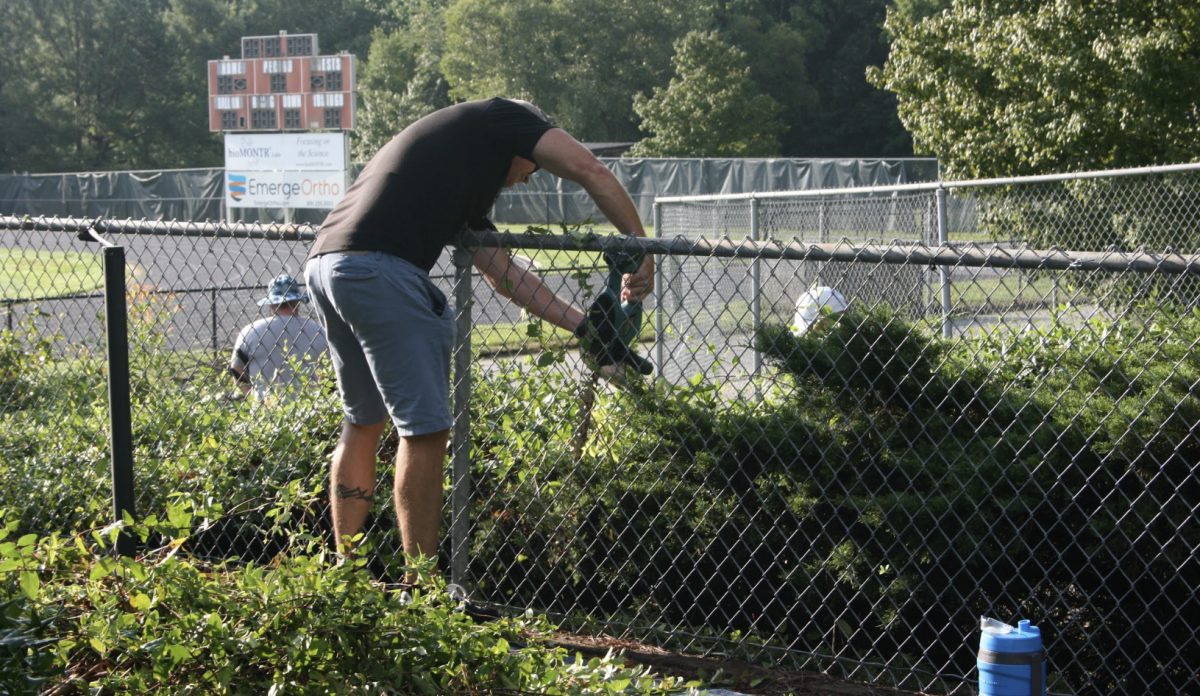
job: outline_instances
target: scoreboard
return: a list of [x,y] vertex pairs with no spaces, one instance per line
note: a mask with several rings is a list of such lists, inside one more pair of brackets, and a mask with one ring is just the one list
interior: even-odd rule
[[350,130],[355,127],[355,57],[345,52],[335,55],[319,56],[317,34],[288,34],[283,30],[276,36],[242,37],[241,57],[207,61],[210,132]]

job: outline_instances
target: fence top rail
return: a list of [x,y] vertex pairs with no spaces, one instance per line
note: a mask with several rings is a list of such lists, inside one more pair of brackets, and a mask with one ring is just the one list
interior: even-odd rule
[[1154,166],[1125,169],[1031,176],[932,182],[859,187],[781,191],[658,197],[654,200],[656,204],[673,204],[703,202],[738,201],[786,198],[818,198],[856,194],[914,193],[964,188],[981,188],[1105,178],[1111,178],[1200,171],[1200,162],[1182,164]]
[[948,266],[1038,269],[1042,270],[1107,271],[1193,275],[1200,275],[1200,254],[1107,251],[1095,252],[984,246],[975,243],[934,247],[897,240],[889,244],[811,243],[794,239],[761,241],[721,239],[717,240],[674,238],[639,238],[620,235],[547,235],[528,233],[474,231],[461,234],[457,243],[467,247],[473,246],[605,252],[617,251],[677,256],[699,256],[753,259],[773,259]]
[[52,178],[57,177],[67,177],[88,178],[103,177],[115,174],[135,174],[154,175],[168,173],[200,171],[220,171],[225,167],[192,167],[190,168],[168,169],[147,169],[113,170],[74,172],[13,172],[12,174],[19,176]]
[[[1096,252],[995,247],[973,244],[934,247],[897,240],[889,244],[809,243],[795,239],[758,241],[722,239],[643,238],[620,235],[559,235],[482,231],[466,231],[456,240],[461,246],[604,252],[619,251],[660,255],[758,259],[776,259],[947,266],[1016,268],[1052,270],[1098,270],[1172,274],[1200,275],[1200,254],[1156,253],[1141,251],[1126,252],[1115,250]],[[0,229],[63,232],[74,232],[84,241],[99,241],[94,234],[113,233],[177,236],[248,238],[295,241],[315,239],[318,230],[315,226],[248,223],[188,223],[153,221],[22,218],[0,215]]]
[[311,241],[316,238],[318,227],[308,224],[260,223],[252,222],[192,222],[94,218],[60,218],[0,216],[0,229],[60,232],[77,232],[84,241],[95,241],[88,231],[101,234],[114,233],[137,235],[263,239],[295,241]]

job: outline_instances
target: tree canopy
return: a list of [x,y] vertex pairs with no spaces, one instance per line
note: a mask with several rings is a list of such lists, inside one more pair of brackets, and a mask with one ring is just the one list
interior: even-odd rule
[[632,156],[665,157],[769,157],[778,155],[780,134],[784,128],[777,117],[781,107],[770,96],[756,93],[749,68],[745,67],[745,52],[722,42],[715,32],[693,32],[676,42],[674,63],[677,75],[666,89],[656,88],[652,99],[641,94],[635,96],[634,111],[642,118],[643,127],[653,134],[638,143],[631,152]]
[[900,118],[913,136],[917,151],[937,156],[947,174],[967,177],[1004,176],[1181,162],[1200,157],[1200,3],[1180,0],[1125,0],[1100,4],[1081,0],[954,0],[947,10],[923,18],[892,11],[885,25],[895,38],[885,67],[871,72],[870,81],[897,94]]
[[451,104],[448,85],[439,66],[445,39],[443,15],[439,7],[426,5],[411,9],[405,19],[404,30],[390,32],[376,30],[370,49],[370,58],[360,73],[358,126],[352,146],[352,155],[358,161],[365,161],[407,125],[436,110]]
[[710,11],[706,3],[693,0],[457,0],[446,12],[447,50],[441,64],[451,87],[451,95],[462,100],[502,95],[525,98],[538,104],[560,125],[584,141],[632,141],[639,135],[631,110],[633,95],[665,82],[670,70],[673,42],[691,26],[709,23]]
[[[359,57],[358,126],[352,137],[354,159],[364,160],[411,121],[455,101],[501,95],[530,99],[579,139],[594,142],[634,142],[683,130],[663,119],[706,114],[715,117],[733,108],[727,91],[713,97],[727,104],[685,107],[684,93],[705,75],[753,102],[740,106],[765,129],[753,143],[730,128],[708,128],[712,137],[692,140],[703,150],[682,145],[671,152],[692,156],[708,152],[759,152],[798,157],[899,156],[912,151],[895,109],[895,96],[865,82],[865,67],[883,61],[888,46],[882,25],[887,0],[3,0],[0,4],[0,37],[6,49],[0,57],[0,170],[42,171],[170,168],[220,165],[221,135],[208,132],[206,61],[240,54],[240,37],[279,33],[318,33],[321,54],[349,51]],[[677,48],[700,49],[682,39],[690,33],[736,57],[737,69],[699,68],[695,56],[677,55]],[[932,0],[901,0],[922,11]]]
[[194,154],[174,115],[194,101],[179,93],[176,52],[169,40],[161,9],[153,0],[11,0],[5,3],[6,29],[14,35],[6,38],[5,49],[19,47],[6,61],[0,90],[10,93],[19,105],[4,120],[4,154],[10,159],[12,168],[86,170],[119,164],[127,168],[154,166],[168,158],[167,153]]

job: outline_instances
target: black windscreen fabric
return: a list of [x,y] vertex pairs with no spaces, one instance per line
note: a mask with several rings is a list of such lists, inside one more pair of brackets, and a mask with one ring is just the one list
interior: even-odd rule
[[[223,168],[177,170],[48,174],[0,174],[0,215],[99,217],[186,221],[238,220],[242,221],[322,223],[328,211],[307,209],[226,208],[223,203]],[[628,190],[644,221],[651,221],[654,197],[837,188],[935,181],[939,176],[936,159],[657,159],[601,158]],[[582,188],[542,170],[532,175],[529,184],[506,189],[496,202],[492,217],[499,224],[570,224],[605,221]],[[351,167],[352,179],[362,168],[361,163]]]

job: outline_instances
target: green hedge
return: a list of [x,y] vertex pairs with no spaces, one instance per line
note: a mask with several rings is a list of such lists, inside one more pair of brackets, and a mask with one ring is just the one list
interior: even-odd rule
[[[722,384],[642,385],[600,399],[582,460],[572,455],[572,436],[581,419],[578,382],[546,366],[557,357],[474,374],[472,570],[485,596],[566,613],[579,606],[601,618],[659,617],[660,625],[702,634],[739,635],[798,651],[938,665],[967,674],[977,615],[1028,618],[1045,629],[1057,679],[1078,693],[1119,693],[1146,682],[1179,693],[1200,655],[1195,639],[1197,568],[1200,444],[1197,440],[1200,320],[1192,311],[1160,312],[1153,324],[1055,324],[949,343],[882,310],[847,314],[824,335],[796,338],[783,326],[765,327],[755,341],[777,368],[761,385],[761,400],[731,399]],[[269,559],[287,540],[266,514],[289,482],[302,481],[316,493],[291,512],[297,524],[322,530],[324,480],[341,415],[329,376],[291,409],[270,409],[225,399],[230,387],[216,373],[182,369],[150,342],[135,360],[135,454],[139,512],[161,514],[184,491],[219,519],[193,535],[190,549]],[[85,356],[55,360],[36,343],[9,334],[2,353],[8,401],[0,419],[0,503],[21,532],[76,531],[107,524],[110,512],[104,376],[99,362]],[[379,502],[375,546],[383,563],[394,566],[400,552],[386,501]]]
[[[1200,335],[1200,320],[1192,313],[1159,316],[1158,323],[1128,328],[1098,321],[946,343],[882,310],[848,314],[825,335],[796,338],[785,326],[764,327],[757,345],[780,370],[762,402],[729,401],[714,386],[640,388],[614,398],[598,411],[588,455],[578,463],[569,454],[569,436],[579,416],[570,381],[524,375],[481,376],[478,416],[503,427],[477,430],[477,473],[489,508],[481,512],[473,556],[479,575],[502,568],[498,594],[540,591],[537,604],[567,610],[576,600],[617,618],[651,610],[667,625],[764,637],[795,650],[915,662],[912,645],[921,645],[926,662],[966,674],[975,662],[970,647],[979,614],[1031,619],[1045,630],[1063,686],[1113,694],[1139,679],[1177,689],[1199,657],[1190,616],[1200,615],[1191,552],[1200,542],[1193,512],[1200,503],[1196,480],[1199,361],[1192,347]],[[528,392],[506,402],[506,385],[515,383]],[[535,414],[511,410],[513,404],[534,404]],[[1118,649],[1131,641],[1149,651]]]

